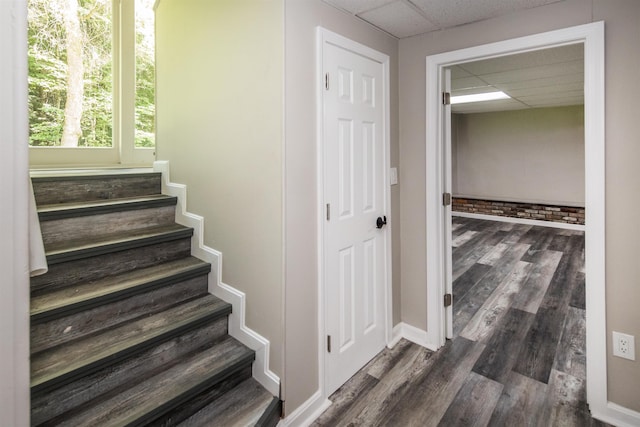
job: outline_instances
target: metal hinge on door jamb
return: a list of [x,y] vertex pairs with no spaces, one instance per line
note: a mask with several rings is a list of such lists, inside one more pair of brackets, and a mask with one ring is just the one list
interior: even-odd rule
[[443,92],[442,95],[442,104],[445,105],[450,105],[451,103],[451,94],[448,92]]
[[326,73],[325,76],[325,89],[328,90],[329,90],[329,73]]
[[448,307],[452,305],[452,294],[447,293],[447,294],[444,295],[444,307]]
[[451,193],[443,193],[443,206],[447,206],[451,205],[451,200],[452,198]]
[[329,335],[327,335],[327,352],[331,353],[331,336]]

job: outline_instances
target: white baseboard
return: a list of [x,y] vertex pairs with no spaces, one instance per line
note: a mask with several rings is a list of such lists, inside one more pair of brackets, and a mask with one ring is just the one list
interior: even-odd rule
[[280,389],[280,378],[269,369],[269,341],[245,325],[245,308],[246,294],[222,282],[222,254],[204,244],[204,217],[187,212],[187,190],[185,185],[170,182],[170,170],[168,161],[155,161],[154,166],[154,171],[162,173],[162,193],[177,197],[176,216],[176,223],[194,228],[194,233],[191,243],[191,250],[193,255],[211,264],[212,270],[209,276],[209,292],[232,305],[232,312],[229,316],[229,334],[248,347],[256,352],[256,358],[253,367],[253,377],[273,395],[279,397]]
[[308,399],[289,415],[284,418],[278,425],[280,427],[306,427],[312,424],[324,411],[330,407],[331,401],[327,399],[323,399],[320,390],[318,390]]
[[418,328],[403,322],[402,322],[393,327],[392,338],[388,345],[389,349],[393,347],[403,338],[416,344],[433,351],[437,351],[438,346],[429,341],[427,332]]
[[590,405],[591,414],[595,418],[606,423],[619,427],[636,427],[640,426],[640,412],[635,411],[609,401],[604,409],[596,408]]
[[470,218],[503,222],[513,223],[537,226],[581,231],[585,231],[585,225],[545,221],[521,218],[492,215],[479,214],[475,213],[461,212],[452,211],[452,216]]

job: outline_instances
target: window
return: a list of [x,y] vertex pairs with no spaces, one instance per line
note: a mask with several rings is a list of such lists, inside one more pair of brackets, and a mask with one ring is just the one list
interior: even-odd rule
[[28,5],[30,145],[32,164],[41,165],[149,164],[153,160],[155,141],[155,85],[153,0],[29,0]]

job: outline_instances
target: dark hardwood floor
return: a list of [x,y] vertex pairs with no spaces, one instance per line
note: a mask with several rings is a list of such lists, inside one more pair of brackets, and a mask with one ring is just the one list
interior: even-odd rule
[[453,221],[454,338],[436,353],[404,340],[382,352],[331,396],[332,406],[315,421],[314,426],[581,426],[607,425],[591,418],[586,403],[585,376],[585,319],[584,232],[455,217]]

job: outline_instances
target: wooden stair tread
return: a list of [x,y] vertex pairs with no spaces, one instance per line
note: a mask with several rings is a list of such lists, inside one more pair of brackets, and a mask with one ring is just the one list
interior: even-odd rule
[[238,427],[253,426],[257,425],[263,415],[275,398],[268,392],[253,378],[249,378],[238,385],[224,395],[194,414],[189,418],[178,424],[179,427],[206,427],[214,425],[219,425],[227,427]]
[[157,314],[120,325],[111,329],[46,350],[31,357],[31,384],[32,392],[37,392],[71,381],[76,378],[117,362],[161,341],[177,335],[197,325],[214,320],[231,312],[231,305],[213,296],[209,294],[202,297],[176,306]]
[[86,201],[44,205],[38,206],[37,211],[41,221],[91,215],[131,210],[165,206],[171,206],[177,204],[177,198],[172,196],[159,194],[153,195],[112,199]]
[[83,239],[80,241],[73,240],[56,244],[52,244],[45,248],[48,263],[51,264],[89,257],[131,248],[149,245],[155,243],[190,237],[193,233],[193,229],[177,224],[172,224],[163,226],[118,233],[114,235],[110,235],[90,241]]
[[62,289],[36,296],[31,297],[31,323],[44,321],[64,316],[99,305],[152,289],[207,273],[211,270],[211,265],[193,257],[189,257],[133,271],[83,284]]
[[66,419],[58,425],[63,426],[92,425],[111,426],[146,425],[204,391],[210,388],[223,379],[252,363],[255,357],[254,352],[230,337],[226,337],[215,345],[186,359],[173,367],[114,396],[109,399],[90,406],[82,412]]

